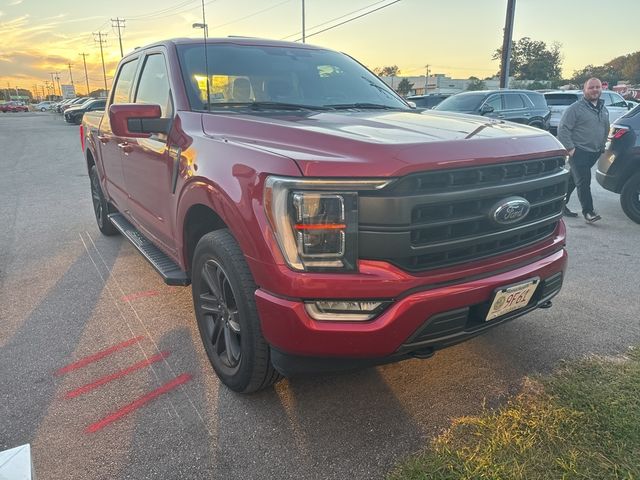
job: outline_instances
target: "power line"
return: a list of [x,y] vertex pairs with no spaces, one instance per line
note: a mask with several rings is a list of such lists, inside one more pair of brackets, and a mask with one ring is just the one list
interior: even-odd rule
[[135,20],[144,19],[168,13],[169,12],[180,9],[191,3],[195,3],[196,0],[188,0],[179,4],[159,10],[153,13],[149,14],[149,13],[140,15],[128,16],[128,20]]
[[257,11],[253,13],[237,19],[221,24],[211,27],[214,29],[219,28],[233,24],[252,17],[265,12],[273,9],[282,5],[286,3],[289,3],[293,0],[284,0],[270,7]]
[[[361,12],[381,3],[388,1],[386,0],[380,0],[378,1],[340,16],[321,23],[314,26],[309,29],[311,30],[329,24],[336,21],[350,16],[356,13]],[[301,34],[303,32],[297,32],[282,38],[283,41],[289,38],[295,37]]]
[[[327,31],[333,29],[350,22],[358,19],[375,12],[388,7],[401,1],[402,0],[394,0],[392,2],[367,12],[334,25],[316,32],[306,35],[307,38],[314,36]],[[300,38],[295,41],[301,40]]]
[[[158,12],[142,17],[136,18],[130,17],[126,18],[130,21],[147,20],[157,20],[170,17],[184,13],[188,12],[197,8],[200,8],[200,6],[190,6],[182,10],[173,12],[169,14],[163,14],[158,16]],[[210,0],[204,4],[208,5],[218,0]]]

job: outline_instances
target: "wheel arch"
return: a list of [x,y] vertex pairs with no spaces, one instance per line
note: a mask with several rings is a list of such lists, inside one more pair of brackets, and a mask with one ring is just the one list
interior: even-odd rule
[[201,203],[195,203],[188,208],[185,215],[182,230],[183,244],[182,242],[183,257],[186,270],[190,272],[193,259],[193,254],[200,239],[209,232],[229,227],[219,214],[210,207]]

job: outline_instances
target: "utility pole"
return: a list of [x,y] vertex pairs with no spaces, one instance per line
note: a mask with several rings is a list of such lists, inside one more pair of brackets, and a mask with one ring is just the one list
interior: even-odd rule
[[[104,61],[103,45],[106,44],[106,39],[102,39],[108,35],[106,33],[98,32],[97,33],[93,33],[94,36],[94,41],[98,42],[100,46],[100,47],[102,62],[103,75],[104,79],[105,95],[108,91],[108,90],[106,78],[106,71]],[[97,34],[97,40],[95,37]]]
[[305,43],[305,0],[302,0],[302,43]]
[[515,0],[508,0],[503,40],[501,66],[500,77],[500,88],[508,88],[512,40],[513,27],[515,12]]
[[430,65],[428,64],[424,67],[426,68],[425,87],[425,95],[429,94],[428,93],[428,86],[429,74],[430,70],[429,69]]
[[51,81],[53,89],[53,94],[57,96],[57,93],[55,87],[55,80],[54,76],[55,74],[54,72],[50,72],[51,77]]
[[72,74],[72,70],[71,69],[72,65],[69,61],[68,65],[70,77],[70,82],[73,87],[74,85]]
[[89,54],[84,53],[80,53],[81,56],[83,56],[83,60],[84,66],[85,76],[87,91],[87,96],[89,95],[90,91],[88,78],[86,62],[86,56]]
[[112,28],[113,27],[117,28],[120,49],[121,55],[121,59],[124,55],[123,54],[122,40],[121,37],[121,28],[125,29],[125,19],[121,19],[118,17],[115,19],[111,19],[112,24]]
[[61,97],[63,96],[62,93],[60,83],[60,76],[59,78],[60,72],[55,72],[55,77],[57,81],[58,89],[59,92]]

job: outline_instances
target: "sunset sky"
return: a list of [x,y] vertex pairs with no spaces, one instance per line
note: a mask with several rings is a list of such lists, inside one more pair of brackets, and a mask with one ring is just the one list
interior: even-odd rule
[[[430,73],[445,73],[455,78],[486,77],[495,73],[500,65],[490,59],[494,50],[501,45],[507,0],[403,0],[376,12],[317,35],[312,33],[387,4],[394,0],[306,0],[306,20],[307,42],[348,53],[371,68],[397,64],[401,75],[425,75],[425,65],[430,64]],[[200,0],[110,0],[106,1],[46,0],[0,0],[0,88],[15,87],[30,89],[51,80],[50,72],[60,71],[60,84],[69,84],[68,62],[72,64],[73,79],[79,92],[86,90],[81,53],[87,53],[90,89],[94,90],[104,85],[99,50],[91,32],[107,32],[105,54],[108,82],[120,57],[118,38],[110,19],[118,17],[127,19],[122,40],[125,53],[136,47],[164,38],[202,36],[202,30],[193,29],[191,24],[202,21]],[[638,23],[624,13],[625,2],[604,2],[600,0],[516,0],[514,40],[527,36],[547,43],[560,42],[564,57],[563,72],[566,77],[588,64],[601,64],[617,56],[639,50]],[[204,0],[210,37],[237,35],[293,40],[300,38],[302,0]]]

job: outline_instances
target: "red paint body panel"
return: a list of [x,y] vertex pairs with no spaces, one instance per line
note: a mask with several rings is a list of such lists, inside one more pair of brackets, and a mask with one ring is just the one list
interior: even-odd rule
[[[122,61],[141,60],[147,55],[161,53],[166,57],[174,111],[171,129],[164,144],[156,138],[121,137],[115,134],[117,118],[90,112],[84,116],[84,154],[94,160],[100,173],[103,190],[115,207],[186,272],[190,270],[184,224],[192,209],[205,206],[224,222],[240,245],[258,288],[256,295],[264,336],[271,344],[286,353],[315,356],[377,357],[389,355],[431,315],[489,300],[494,288],[536,276],[544,279],[566,268],[565,227],[560,220],[554,236],[530,246],[482,260],[414,274],[383,261],[361,260],[355,273],[305,273],[288,268],[264,211],[264,185],[268,176],[328,178],[395,178],[418,172],[476,166],[564,155],[566,151],[554,137],[538,129],[479,117],[444,112],[394,111],[331,111],[256,113],[220,111],[209,113],[191,111],[176,51],[176,44],[200,42],[191,38],[160,43],[134,51]],[[312,321],[304,311],[303,299],[378,299],[395,300],[391,307],[375,320],[362,323],[337,323]],[[208,40],[212,43],[280,45],[276,42],[236,38]],[[287,48],[315,48],[307,45],[287,44]],[[118,146],[127,141],[127,151]]]

